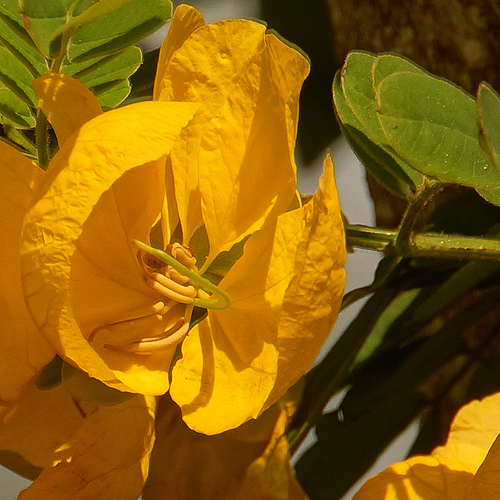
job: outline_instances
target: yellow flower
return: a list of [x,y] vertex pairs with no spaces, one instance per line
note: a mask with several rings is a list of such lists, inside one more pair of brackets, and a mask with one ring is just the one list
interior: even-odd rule
[[[0,142],[2,154],[0,169],[0,206],[3,210],[0,219],[0,230],[3,238],[1,251],[3,267],[0,276],[1,331],[0,340],[0,401],[3,410],[0,431],[0,463],[16,472],[36,481],[18,497],[24,500],[35,498],[58,499],[69,495],[82,499],[136,500],[146,479],[154,433],[154,398],[137,395],[108,406],[80,398],[79,392],[85,392],[81,379],[68,378],[60,385],[50,390],[41,390],[33,385],[42,367],[55,356],[56,351],[43,337],[32,320],[24,302],[21,281],[19,244],[21,237],[23,218],[54,173],[56,158],[45,173],[20,153],[4,143]],[[35,80],[34,87],[41,106],[54,127],[63,153],[66,144],[72,144],[78,129],[85,138],[85,123],[101,113],[95,97],[85,87],[74,80],[60,75],[48,75]],[[172,119],[170,135],[174,135],[193,116],[193,106],[171,103],[168,110],[159,109],[159,119],[164,119],[166,114],[180,114],[178,124]],[[113,128],[121,125],[123,114],[108,113],[106,123],[110,128],[94,144],[97,150],[109,146],[108,141],[113,138]],[[140,105],[129,108],[140,115],[144,107]],[[75,113],[65,120],[69,108]]]
[[381,473],[367,481],[353,499],[356,500],[476,500],[497,498],[500,494],[500,441],[498,437],[500,430],[500,423],[498,417],[500,413],[500,392],[479,401],[475,401],[465,406],[459,411],[452,424],[446,445],[435,449],[430,456],[416,456],[391,466]]
[[[33,385],[40,371],[56,354],[54,348],[45,340],[32,320],[25,303],[21,281],[20,258],[20,243],[24,217],[36,198],[35,192],[42,185],[44,172],[20,152],[0,140],[0,233],[2,237],[0,248],[0,260],[2,264],[0,268],[0,417],[6,413]],[[48,116],[54,116],[61,143],[87,120],[101,111],[96,99],[85,87],[74,80],[62,77],[52,78],[42,77],[33,83],[38,96],[44,102]],[[70,105],[73,112],[68,118],[67,110]],[[58,114],[54,112],[57,107],[62,111]]]
[[[163,395],[169,388],[170,365],[180,341],[183,354],[173,368],[170,392],[191,428],[209,434],[223,432],[261,414],[291,386],[313,362],[338,313],[344,281],[345,246],[331,160],[327,160],[320,188],[312,201],[299,208],[293,155],[300,88],[309,68],[305,58],[255,22],[234,19],[205,26],[196,10],[185,6],[178,7],[161,53],[155,89],[156,101],[135,104],[95,117],[64,142],[37,194],[37,201],[25,218],[21,262],[26,302],[38,328],[60,356],[89,375],[118,390],[149,395]],[[188,331],[208,308],[208,317]]]
[[191,431],[182,421],[179,409],[167,395],[161,398],[158,409],[156,423],[156,440],[151,457],[149,477],[142,494],[143,500],[230,500],[306,500],[306,496],[301,489],[289,461],[288,442],[285,435],[285,428],[293,412],[292,402],[275,404],[257,419],[247,422],[238,428],[213,436],[208,436]]
[[59,500],[70,496],[82,500],[134,500],[139,497],[148,473],[149,459],[154,438],[154,420],[155,398],[138,395],[116,405],[101,405],[90,402],[78,401],[66,389],[66,382],[53,389],[42,391],[34,387],[23,397],[21,401],[5,420],[0,428],[0,460],[2,464],[35,481],[19,495],[18,500],[45,499]]

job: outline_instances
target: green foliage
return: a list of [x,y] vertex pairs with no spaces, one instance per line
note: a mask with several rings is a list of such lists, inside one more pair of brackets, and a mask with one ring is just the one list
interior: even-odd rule
[[[363,52],[351,52],[333,82],[333,96],[340,128],[364,166],[386,189],[407,201],[408,206],[396,231],[346,225],[348,244],[385,252],[372,284],[346,294],[343,307],[368,296],[366,303],[323,360],[306,375],[303,397],[288,435],[295,450],[309,429],[315,427],[317,442],[297,460],[297,476],[311,499],[339,498],[363,475],[395,437],[418,417],[421,424],[412,452],[427,453],[444,441],[456,410],[472,399],[500,391],[497,341],[500,307],[500,228],[500,98],[486,82],[480,85],[476,99],[449,81],[432,75],[404,58],[388,54],[377,56]],[[335,411],[323,414],[329,399],[346,392]]]
[[421,185],[424,178],[471,187],[492,204],[500,205],[500,171],[498,163],[500,149],[499,124],[500,99],[493,89],[485,84],[480,86],[477,100],[449,81],[431,75],[404,58],[388,54],[377,56],[362,52],[351,52],[347,58],[344,67],[337,73],[333,86],[333,95],[339,121],[348,141],[372,175],[389,190],[400,197],[411,199],[413,192]]
[[0,120],[4,126],[27,132],[7,135],[30,153],[35,149],[33,138],[29,130],[35,128],[37,101],[32,88],[32,80],[50,71],[63,73],[79,80],[96,95],[103,109],[115,108],[129,95],[131,88],[129,79],[142,63],[142,52],[135,45],[170,19],[172,8],[171,0],[53,0],[1,0],[0,5]]

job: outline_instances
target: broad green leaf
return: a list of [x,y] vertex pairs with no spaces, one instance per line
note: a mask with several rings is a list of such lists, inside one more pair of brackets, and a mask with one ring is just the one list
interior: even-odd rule
[[131,88],[130,84],[128,80],[121,80],[98,86],[93,89],[98,99],[99,103],[104,111],[115,108],[126,99],[130,92]]
[[59,32],[55,32],[55,36],[61,34],[63,30],[69,30],[76,32],[89,24],[100,19],[123,6],[124,5],[132,1],[133,0],[78,0],[72,11],[72,19],[66,24],[64,28],[60,28]]
[[68,57],[73,63],[112,53],[122,50],[140,41],[160,27],[171,18],[171,0],[134,0],[127,3],[117,10],[79,30],[71,40],[68,49]]
[[20,0],[19,3],[25,26],[29,34],[40,50],[47,58],[53,58],[57,56],[61,49],[61,36],[54,37],[55,33],[66,24],[71,6],[76,0]]
[[294,426],[291,430],[290,435],[292,439],[297,430],[306,423],[312,426],[315,415],[311,415],[311,408],[317,408],[322,409],[333,396],[345,387],[354,361],[359,351],[372,329],[378,318],[395,296],[396,290],[388,288],[384,288],[370,297],[357,316],[330,350],[323,360],[308,372],[305,379],[305,385],[299,407],[294,422]]
[[4,84],[0,82],[0,118],[2,122],[21,129],[26,129],[33,128],[36,122],[33,114],[29,106],[10,91]]
[[34,107],[36,106],[37,100],[33,89],[31,83],[33,76],[30,72],[7,48],[0,46],[0,80],[6,87],[10,89],[15,96],[27,104]]
[[83,63],[72,64],[67,61],[63,66],[62,72],[77,79],[89,88],[96,96],[100,104],[103,109],[110,109],[115,107],[121,103],[128,95],[130,91],[130,84],[127,79],[133,74],[140,65],[142,60],[142,52],[138,47],[134,46],[120,52],[100,58],[82,62]]
[[343,134],[358,157],[365,167],[371,174],[379,182],[394,194],[403,198],[407,198],[411,196],[411,190],[409,184],[396,175],[399,170],[399,166],[392,157],[382,149],[369,140],[365,134],[363,126],[353,113],[346,100],[341,88],[340,79],[340,72],[337,72],[334,79],[333,88],[333,97],[337,115],[341,130]]
[[487,149],[498,171],[500,171],[500,98],[493,88],[488,84],[484,82],[480,84],[477,95],[477,110],[480,128],[483,133]]
[[19,5],[17,0],[3,0],[0,4],[0,42],[22,63],[23,63],[33,76],[38,76],[47,71],[47,64],[45,59],[29,36],[23,24],[23,20],[19,11]]
[[372,84],[374,89],[376,89],[382,80],[391,74],[408,72],[420,74],[428,74],[423,69],[407,59],[393,54],[382,54],[377,57],[372,66]]
[[408,73],[392,74],[382,80],[376,90],[379,119],[388,142],[398,155],[420,172],[441,181],[455,183],[475,188],[484,197],[492,203],[500,204],[500,175],[486,152],[481,148],[474,101],[467,93],[448,81],[422,74]]
[[363,127],[363,131],[368,139],[384,149],[394,160],[398,167],[393,173],[413,188],[422,183],[422,176],[398,157],[387,145],[387,140],[380,125],[377,114],[377,105],[372,80],[372,69],[378,58],[370,54],[361,52],[352,52],[347,57],[341,73],[341,87],[347,103],[350,108]]
[[131,76],[140,65],[142,60],[142,53],[137,45],[123,51],[97,60],[87,61],[83,63],[75,64],[68,63],[62,67],[62,73],[77,79],[89,88],[92,89],[100,85],[126,79]]
[[378,318],[358,354],[353,364],[356,365],[369,358],[381,344],[386,333],[389,327],[413,302],[420,292],[420,289],[417,288],[405,291],[394,298],[394,299],[387,307]]
[[372,464],[377,457],[386,447],[417,415],[425,403],[423,396],[409,389],[393,395],[389,400],[372,409],[357,420],[349,424],[340,421],[336,413],[324,415],[316,429],[317,442],[301,456],[296,466],[296,471],[299,481],[311,500],[339,499]]
[[[375,153],[375,171],[385,170],[396,179],[396,183],[407,185],[406,194],[402,194],[400,189],[394,185],[395,181],[386,186],[396,194],[400,196],[408,197],[408,190],[420,185],[422,181],[422,176],[398,157],[387,145],[387,141],[379,124],[376,112],[375,92],[372,85],[372,68],[377,59],[373,55],[363,52],[350,52],[342,69],[340,79],[336,78],[333,88],[335,105],[341,122],[344,127],[350,126],[356,129],[368,139],[363,141],[366,154],[368,140],[376,146],[368,147],[371,156]],[[374,177],[388,177],[382,171]],[[384,152],[377,152],[378,148]]]

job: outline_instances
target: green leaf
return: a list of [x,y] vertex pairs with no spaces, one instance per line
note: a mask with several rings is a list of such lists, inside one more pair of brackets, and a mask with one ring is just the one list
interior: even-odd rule
[[96,95],[103,110],[113,109],[114,108],[124,101],[129,94],[131,89],[130,82],[126,79],[121,81],[117,81],[95,87],[93,90]]
[[478,118],[481,130],[484,135],[484,139],[491,157],[498,171],[500,171],[500,98],[493,88],[489,84],[482,82],[479,87],[476,100]]
[[[356,154],[367,169],[378,181],[394,194],[403,198],[411,198],[414,187],[422,182],[421,176],[402,162],[387,145],[375,113],[375,101],[374,92],[371,86],[371,70],[375,57],[368,53],[350,53],[342,71],[335,75],[333,86],[333,98],[338,119],[343,133]],[[345,89],[347,85],[348,90],[346,95]],[[359,116],[363,116],[364,122]]]
[[[393,173],[414,188],[422,183],[422,176],[398,157],[387,145],[387,140],[379,122],[372,78],[372,72],[377,61],[376,57],[370,54],[362,52],[351,52],[347,57],[341,73],[341,87],[347,103],[350,108],[363,127],[363,131],[368,139],[384,149],[394,160],[398,167]],[[397,57],[397,63],[403,60]],[[385,60],[390,57],[386,55]]]
[[378,318],[365,342],[359,351],[353,366],[357,365],[368,359],[379,347],[382,343],[386,333],[389,328],[413,302],[421,291],[420,289],[416,288],[399,293],[394,299],[386,308]]
[[117,10],[110,13],[105,17],[93,22],[77,32],[71,39],[68,49],[68,58],[74,63],[120,51],[137,43],[155,31],[171,18],[171,0],[134,0],[128,2]]
[[63,31],[68,30],[75,32],[113,12],[133,0],[78,0],[72,10],[72,19],[61,29],[53,35],[56,36],[61,35]]
[[39,76],[47,71],[47,64],[45,59],[29,36],[24,27],[22,18],[19,11],[19,5],[17,0],[3,0],[0,4],[0,41],[20,62],[24,64],[34,77]]
[[407,72],[419,74],[429,74],[414,63],[403,57],[391,54],[383,54],[378,56],[374,62],[372,68],[372,84],[374,89],[377,88],[381,81],[392,74],[399,73],[405,73]]
[[54,36],[67,22],[70,7],[76,0],[18,0],[26,29],[37,46],[44,56],[50,59],[55,57],[61,52],[61,36]]
[[142,60],[142,53],[139,47],[134,46],[121,52],[97,60],[85,61],[84,63],[74,64],[67,62],[62,68],[62,73],[77,79],[89,88],[92,88],[115,81],[124,80],[131,76],[137,69],[140,65]]
[[0,80],[4,85],[10,89],[15,96],[27,104],[34,107],[37,105],[37,99],[31,84],[33,76],[27,68],[6,48],[0,46]]
[[11,125],[16,128],[25,129],[34,128],[36,121],[30,107],[26,104],[1,82],[0,83],[0,115],[2,123],[5,123]]
[[407,72],[393,74],[382,80],[376,90],[376,95],[380,122],[388,142],[398,155],[420,172],[441,181],[455,183],[474,188],[491,203],[500,204],[500,175],[486,152],[481,148],[474,100],[460,88],[445,80],[421,74]]
[[377,457],[396,436],[413,420],[425,403],[424,397],[412,391],[406,390],[400,392],[348,425],[341,421],[336,413],[328,414],[323,416],[316,430],[318,440],[299,460],[296,466],[297,477],[311,500],[340,499],[346,492],[372,464]]
[[399,167],[392,156],[376,145],[368,139],[364,132],[365,129],[353,113],[346,100],[341,88],[340,79],[340,72],[337,72],[334,79],[333,88],[333,96],[336,112],[342,133],[349,143],[356,155],[373,177],[395,195],[403,198],[407,198],[411,197],[412,193],[411,187],[398,175]]
[[[318,441],[301,458],[296,467],[298,478],[311,499],[338,498],[366,471],[390,442],[433,400],[441,396],[467,365],[461,357],[465,346],[463,332],[499,303],[500,292],[496,289],[475,306],[459,313],[432,336],[391,350],[373,361],[352,380],[352,387],[341,405],[341,419],[338,413],[323,416],[316,430]],[[436,385],[430,382],[436,375],[440,383]]]
[[130,85],[127,80],[137,69],[140,65],[142,60],[142,53],[138,46],[133,46],[123,51],[100,58],[73,64],[66,60],[63,65],[61,72],[75,78],[88,87],[96,96],[101,105],[105,109],[110,109],[120,104],[128,95],[130,91]]

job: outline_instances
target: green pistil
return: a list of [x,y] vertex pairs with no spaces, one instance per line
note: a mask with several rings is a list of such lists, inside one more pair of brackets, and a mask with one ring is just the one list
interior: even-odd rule
[[162,250],[149,246],[138,240],[132,240],[132,243],[142,250],[156,257],[189,279],[193,285],[202,290],[209,295],[214,295],[216,298],[203,298],[197,297],[193,299],[193,305],[199,307],[207,309],[216,309],[220,310],[229,308],[231,301],[229,295],[211,282],[196,272],[183,265],[176,259]]

